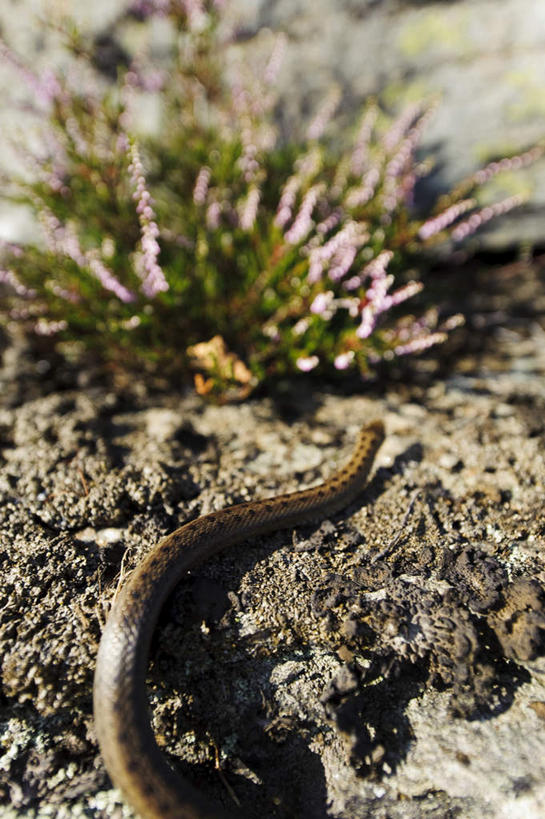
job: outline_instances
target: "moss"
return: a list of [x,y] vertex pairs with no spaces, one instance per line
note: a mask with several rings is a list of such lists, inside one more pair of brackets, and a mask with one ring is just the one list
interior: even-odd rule
[[401,51],[404,55],[410,58],[427,53],[455,53],[459,58],[472,47],[468,39],[469,33],[469,16],[463,9],[435,9],[420,12],[415,15],[412,22],[406,24],[398,37],[398,44]]

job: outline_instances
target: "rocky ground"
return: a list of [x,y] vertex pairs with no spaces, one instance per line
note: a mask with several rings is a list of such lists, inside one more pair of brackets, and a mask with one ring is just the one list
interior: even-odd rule
[[[362,422],[382,416],[388,432],[370,486],[354,506],[315,527],[302,527],[235,547],[182,582],[165,612],[154,646],[148,681],[157,734],[167,756],[199,787],[240,816],[350,819],[424,817],[545,817],[545,461],[545,292],[543,259],[489,270],[483,258],[476,267],[450,271],[454,299],[469,319],[448,348],[368,384],[328,385],[300,379],[238,406],[208,406],[192,395],[132,381],[108,383],[96,372],[34,354],[17,339],[3,339],[0,378],[0,816],[131,817],[104,771],[94,738],[91,703],[94,656],[117,583],[162,535],[190,518],[235,502],[319,483],[348,453]],[[284,124],[311,110],[333,81],[344,87],[347,108],[378,91],[388,100],[442,91],[443,103],[427,142],[440,152],[437,187],[449,184],[480,163],[492,149],[512,150],[542,136],[543,4],[538,0],[432,2],[236,2],[240,21],[236,49],[262,49],[272,30],[289,34],[280,115]],[[0,12],[1,29],[40,66],[49,59],[45,33],[20,8],[44,11],[43,0],[7,3]],[[535,201],[494,240],[503,247],[515,238],[542,239],[542,167],[530,170]],[[103,33],[116,6],[104,0],[93,4],[64,3]],[[20,239],[27,229],[4,207],[0,213],[0,234]]]
[[165,754],[195,784],[238,815],[249,817],[524,817],[545,815],[545,462],[545,351],[543,271],[540,260],[533,266],[513,263],[492,274],[483,265],[472,271],[468,326],[435,367],[432,357],[390,379],[345,390],[319,383],[279,384],[274,393],[237,406],[208,406],[189,393],[154,391],[135,381],[114,389],[93,372],[29,357],[23,346],[11,342],[3,351],[0,470],[1,520],[0,648],[2,685],[0,705],[0,814],[5,816],[108,817],[132,815],[110,783],[98,755],[90,707],[94,657],[111,598],[119,582],[163,534],[195,516],[237,502],[315,484],[347,456],[361,423],[383,417],[388,432],[368,488],[352,507],[314,527],[304,526],[234,547],[183,581],[168,605],[154,645],[149,684],[155,727]]

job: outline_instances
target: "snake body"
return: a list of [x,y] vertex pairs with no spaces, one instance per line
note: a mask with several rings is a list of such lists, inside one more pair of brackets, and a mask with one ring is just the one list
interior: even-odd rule
[[182,526],[160,541],[128,579],[114,603],[100,642],[94,682],[94,712],[97,737],[107,770],[113,782],[138,814],[146,819],[218,819],[226,814],[213,805],[190,784],[175,774],[159,750],[151,726],[145,687],[145,679],[151,638],[162,606],[174,586],[186,572],[228,546],[257,535],[319,519],[342,509],[360,492],[369,473],[376,453],[384,438],[384,426],[379,420],[361,430],[357,445],[349,462],[322,484],[312,488],[267,499],[242,503],[205,515]]

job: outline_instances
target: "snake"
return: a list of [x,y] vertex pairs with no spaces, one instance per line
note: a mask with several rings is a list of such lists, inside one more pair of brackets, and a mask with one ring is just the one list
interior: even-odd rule
[[173,770],[161,752],[154,736],[145,686],[151,639],[163,605],[175,586],[187,572],[227,547],[266,533],[317,521],[343,509],[359,494],[371,470],[375,455],[385,436],[383,423],[377,420],[362,428],[351,459],[321,484],[307,489],[237,504],[201,516],[183,525],[159,541],[125,581],[112,606],[100,640],[95,671],[93,696],[95,729],[102,757],[111,780],[138,815],[145,819],[218,819],[229,815]]

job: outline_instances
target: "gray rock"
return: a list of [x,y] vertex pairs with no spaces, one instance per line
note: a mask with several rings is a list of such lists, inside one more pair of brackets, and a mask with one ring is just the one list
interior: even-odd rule
[[[472,363],[462,358],[444,382],[423,381],[349,396],[316,390],[310,413],[307,394],[296,388],[282,397],[292,422],[281,419],[273,402],[264,398],[236,406],[209,406],[192,396],[154,393],[116,404],[112,393],[101,388],[60,390],[25,398],[29,374],[19,369],[20,389],[1,412],[0,513],[0,671],[4,697],[0,710],[3,779],[0,785],[0,809],[18,815],[48,815],[48,805],[60,816],[131,816],[106,778],[93,736],[90,694],[95,653],[108,606],[120,580],[165,533],[193,517],[243,499],[264,497],[318,483],[346,456],[361,421],[382,416],[388,432],[369,486],[358,502],[317,527],[302,526],[232,547],[181,581],[157,631],[149,678],[156,728],[168,753],[179,757],[194,784],[230,806],[225,780],[248,817],[278,816],[333,816],[343,819],[461,815],[470,819],[542,816],[545,799],[545,593],[543,416],[545,375],[542,330],[534,323],[499,333]],[[182,417],[185,433],[171,435]]]

